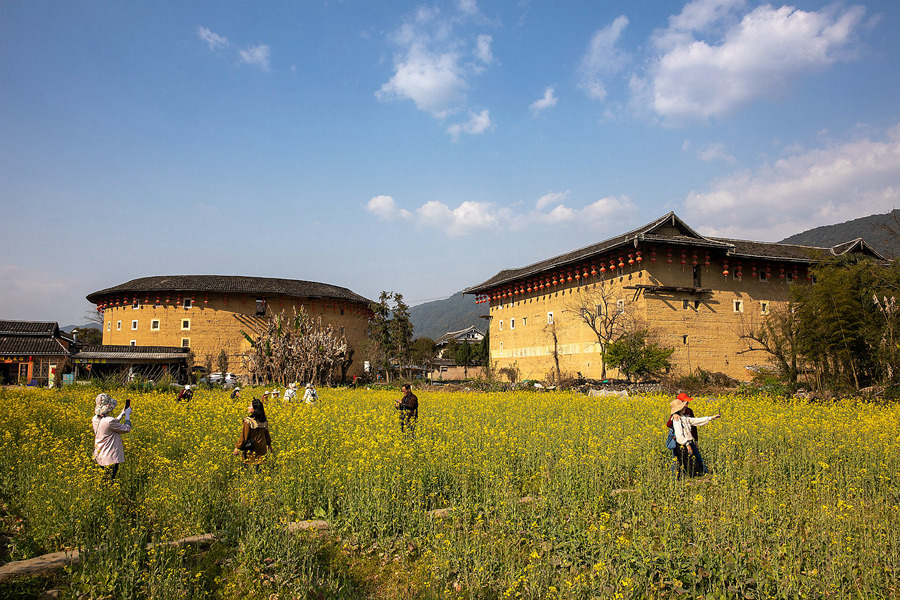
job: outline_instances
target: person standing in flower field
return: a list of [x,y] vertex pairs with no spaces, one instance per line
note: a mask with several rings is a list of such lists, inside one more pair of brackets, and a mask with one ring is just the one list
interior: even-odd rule
[[318,399],[317,392],[313,387],[311,383],[307,383],[303,399],[304,402],[308,404],[314,404]]
[[117,405],[117,401],[106,393],[100,393],[95,400],[95,415],[92,420],[93,429],[95,433],[95,438],[93,458],[105,471],[105,476],[110,480],[115,479],[119,465],[124,462],[124,448],[121,435],[130,432],[132,428],[130,417],[132,412],[130,405],[130,398],[126,400],[125,408],[116,418],[110,415]]
[[[682,392],[676,396],[676,400],[690,403],[694,399]],[[695,426],[691,426],[691,435],[694,441],[697,446],[699,443],[698,428]],[[694,417],[695,415],[689,404],[683,408],[683,415],[689,417]],[[677,460],[677,442],[673,445],[668,446],[672,449],[673,455]],[[665,426],[672,431],[673,425],[672,418],[671,415]],[[670,434],[670,440],[674,440],[674,433],[673,430]],[[709,473],[704,464],[703,467],[704,471]]]
[[284,394],[283,399],[286,403],[294,400],[296,396],[296,383],[292,381],[288,386]]
[[718,414],[708,417],[697,417],[687,416],[688,404],[692,398],[685,397],[681,399],[677,398],[670,403],[670,411],[672,427],[677,444],[675,454],[679,467],[679,478],[683,472],[691,477],[701,476],[707,472],[697,444],[692,434],[692,428],[702,426],[722,416]]
[[266,459],[266,455],[272,444],[263,402],[255,397],[248,407],[248,416],[243,418],[242,423],[241,435],[232,454],[239,455],[243,453],[242,462],[247,466],[254,465],[258,472],[260,466]]
[[408,430],[411,435],[414,435],[418,416],[418,398],[411,390],[411,385],[407,383],[402,386],[405,395],[402,398],[395,401],[395,408],[400,411],[400,424],[401,432]]

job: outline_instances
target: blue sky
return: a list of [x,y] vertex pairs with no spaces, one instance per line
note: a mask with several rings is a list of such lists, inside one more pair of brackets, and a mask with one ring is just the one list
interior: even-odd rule
[[704,0],[680,3],[608,1],[430,2],[307,1],[303,2],[38,2],[9,0],[0,4],[0,318],[83,322],[88,293],[141,276],[168,274],[240,274],[326,281],[375,299],[381,290],[400,291],[411,304],[447,296],[498,272],[605,239],[673,210],[702,233],[772,241],[806,229],[900,207],[900,4],[890,0],[855,3]]

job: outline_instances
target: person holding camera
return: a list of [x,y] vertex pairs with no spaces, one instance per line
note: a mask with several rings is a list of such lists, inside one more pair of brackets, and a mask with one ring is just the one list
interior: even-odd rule
[[411,385],[407,383],[402,386],[404,394],[402,398],[395,401],[395,408],[400,411],[400,425],[401,433],[408,431],[410,435],[414,435],[418,416],[418,398],[411,390]]
[[130,398],[126,399],[125,409],[116,417],[112,417],[111,414],[117,405],[117,401],[106,393],[100,393],[95,400],[95,414],[92,420],[92,424],[95,435],[93,458],[104,469],[106,477],[110,480],[115,479],[119,465],[124,462],[124,447],[121,435],[130,432],[132,428],[130,417],[132,413],[130,405]]

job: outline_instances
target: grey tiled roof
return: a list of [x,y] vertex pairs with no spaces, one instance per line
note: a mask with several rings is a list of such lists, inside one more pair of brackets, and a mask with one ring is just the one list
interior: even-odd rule
[[113,345],[92,345],[82,347],[74,358],[79,359],[148,359],[153,360],[184,359],[191,349],[182,347]]
[[71,353],[56,338],[50,337],[10,336],[0,336],[0,356],[66,356]]
[[51,337],[58,333],[58,324],[54,322],[22,321],[4,320],[0,320],[0,335],[17,335],[40,336],[46,336]]
[[[626,252],[639,244],[666,244],[717,250],[733,259],[760,260],[775,260],[808,264],[851,251],[866,253],[881,260],[886,259],[860,239],[830,248],[821,248],[790,244],[762,242],[702,236],[691,228],[672,211],[641,227],[598,243],[523,267],[503,270],[482,283],[463,290],[464,294],[477,294],[486,292],[492,288],[560,268],[570,267],[585,260],[598,259],[603,254],[610,251]],[[679,233],[673,233],[670,228],[675,228]]]
[[86,298],[91,302],[96,303],[105,296],[121,294],[194,293],[226,293],[260,295],[275,295],[304,298],[329,298],[369,304],[370,300],[346,288],[323,283],[299,280],[259,277],[224,275],[170,275],[138,278],[122,284],[91,293]]

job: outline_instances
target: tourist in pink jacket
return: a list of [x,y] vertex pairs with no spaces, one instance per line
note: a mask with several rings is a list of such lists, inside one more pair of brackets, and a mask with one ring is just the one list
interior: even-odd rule
[[106,477],[111,480],[115,478],[120,464],[124,462],[124,449],[121,435],[130,432],[132,428],[130,417],[132,412],[130,405],[130,399],[126,399],[125,409],[116,417],[112,417],[111,414],[117,405],[117,401],[106,393],[101,393],[96,397],[95,406],[95,415],[92,420],[95,437],[93,457],[100,466],[104,468]]

